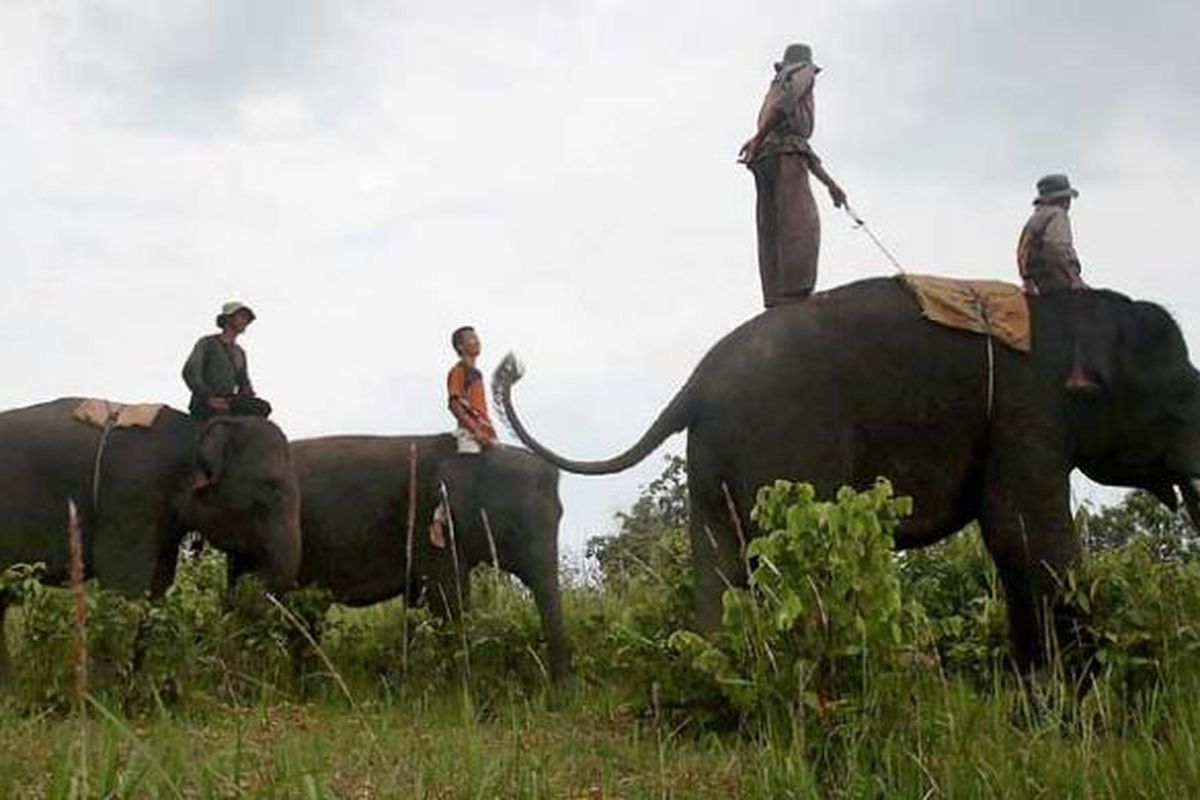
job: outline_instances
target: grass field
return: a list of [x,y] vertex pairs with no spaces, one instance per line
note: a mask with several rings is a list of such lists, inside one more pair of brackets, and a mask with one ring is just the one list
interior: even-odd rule
[[1101,714],[1082,722],[1014,722],[1015,696],[983,696],[960,687],[931,686],[905,719],[848,719],[834,744],[764,741],[735,732],[706,732],[630,715],[601,691],[583,691],[557,709],[548,709],[541,699],[514,698],[483,715],[455,696],[371,704],[356,711],[336,702],[273,702],[238,707],[224,704],[128,719],[94,708],[86,727],[87,767],[80,758],[81,723],[69,717],[0,712],[0,796],[72,798],[86,785],[89,797],[328,797],[527,798],[1024,797],[1192,797],[1200,785],[1200,707],[1193,694],[1160,697],[1162,709],[1131,729],[1106,730]]
[[[489,568],[475,578],[474,606],[461,627],[438,624],[421,609],[405,612],[395,602],[355,611],[332,608],[318,595],[292,595],[285,613],[249,583],[226,595],[222,559],[214,553],[187,563],[163,604],[126,600],[87,586],[87,686],[75,682],[71,593],[41,587],[28,569],[5,574],[0,588],[22,598],[6,630],[14,666],[0,706],[0,798],[391,798],[1107,798],[1200,796],[1200,563],[1193,551],[1110,527],[1084,572],[1065,577],[1064,595],[1083,621],[1087,650],[1065,650],[1032,679],[1019,678],[1008,659],[1003,602],[976,532],[900,559],[891,554],[889,526],[903,510],[882,487],[823,506],[785,486],[779,511],[801,508],[820,525],[778,531],[755,541],[756,578],[750,591],[727,593],[724,627],[707,640],[688,634],[690,577],[686,541],[678,530],[658,531],[617,571],[609,561],[599,582],[565,578],[564,614],[574,650],[574,681],[568,688],[549,686],[537,614],[523,589]],[[320,624],[320,650],[298,628]]]

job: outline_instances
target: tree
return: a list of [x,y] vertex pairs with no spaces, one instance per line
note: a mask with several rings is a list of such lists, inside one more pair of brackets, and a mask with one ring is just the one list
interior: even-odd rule
[[1137,538],[1145,537],[1151,541],[1159,558],[1165,561],[1178,561],[1195,555],[1200,542],[1186,515],[1181,511],[1171,511],[1150,493],[1138,490],[1129,493],[1119,504],[1095,510],[1090,504],[1085,504],[1076,515],[1076,523],[1081,532],[1085,549],[1092,554],[1118,549]]
[[586,548],[587,557],[597,559],[605,585],[612,588],[617,584],[625,583],[633,576],[654,570],[663,555],[660,546],[665,538],[686,531],[688,523],[688,503],[686,461],[681,456],[669,455],[666,459],[667,464],[661,475],[642,488],[641,493],[629,512],[619,512],[614,516],[620,527],[615,535],[599,535],[589,539]]

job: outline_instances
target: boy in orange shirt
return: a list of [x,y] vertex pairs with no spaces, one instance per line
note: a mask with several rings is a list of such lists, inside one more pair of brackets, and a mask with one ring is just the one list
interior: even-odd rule
[[[474,365],[481,351],[481,343],[473,326],[461,326],[452,333],[451,342],[460,359],[449,371],[447,378],[448,406],[457,423],[455,434],[459,455],[475,455],[497,444],[497,435],[489,417],[483,375]],[[443,502],[438,504],[429,528],[430,541],[437,548],[445,547],[444,528],[448,514]]]

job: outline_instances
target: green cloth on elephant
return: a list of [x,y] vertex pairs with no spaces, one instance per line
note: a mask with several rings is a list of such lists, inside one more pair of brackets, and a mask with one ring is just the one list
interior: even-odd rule
[[1029,352],[1031,345],[1030,317],[1027,298],[1021,288],[1009,283],[991,280],[963,280],[935,276],[907,274],[896,278],[913,293],[923,314],[927,319],[952,328],[990,335],[1010,348],[1022,352]]

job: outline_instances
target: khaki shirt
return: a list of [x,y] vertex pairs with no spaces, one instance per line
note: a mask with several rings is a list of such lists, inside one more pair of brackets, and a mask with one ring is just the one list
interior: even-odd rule
[[1019,238],[1017,256],[1020,273],[1028,290],[1037,293],[1066,289],[1078,289],[1087,287],[1081,277],[1081,266],[1073,244],[1073,237],[1067,210],[1061,206],[1053,204],[1039,204],[1027,222]]
[[183,378],[192,393],[190,408],[202,407],[209,397],[228,397],[236,394],[254,397],[254,390],[248,374],[246,354],[238,344],[226,344],[217,333],[203,337],[198,341],[183,368]]
[[764,139],[761,147],[755,155],[754,160],[783,153],[802,153],[816,159],[808,141],[813,132],[815,121],[813,91],[817,69],[811,64],[801,64],[787,67],[781,70],[771,84],[762,103],[758,118],[758,129],[771,125],[771,131]]

